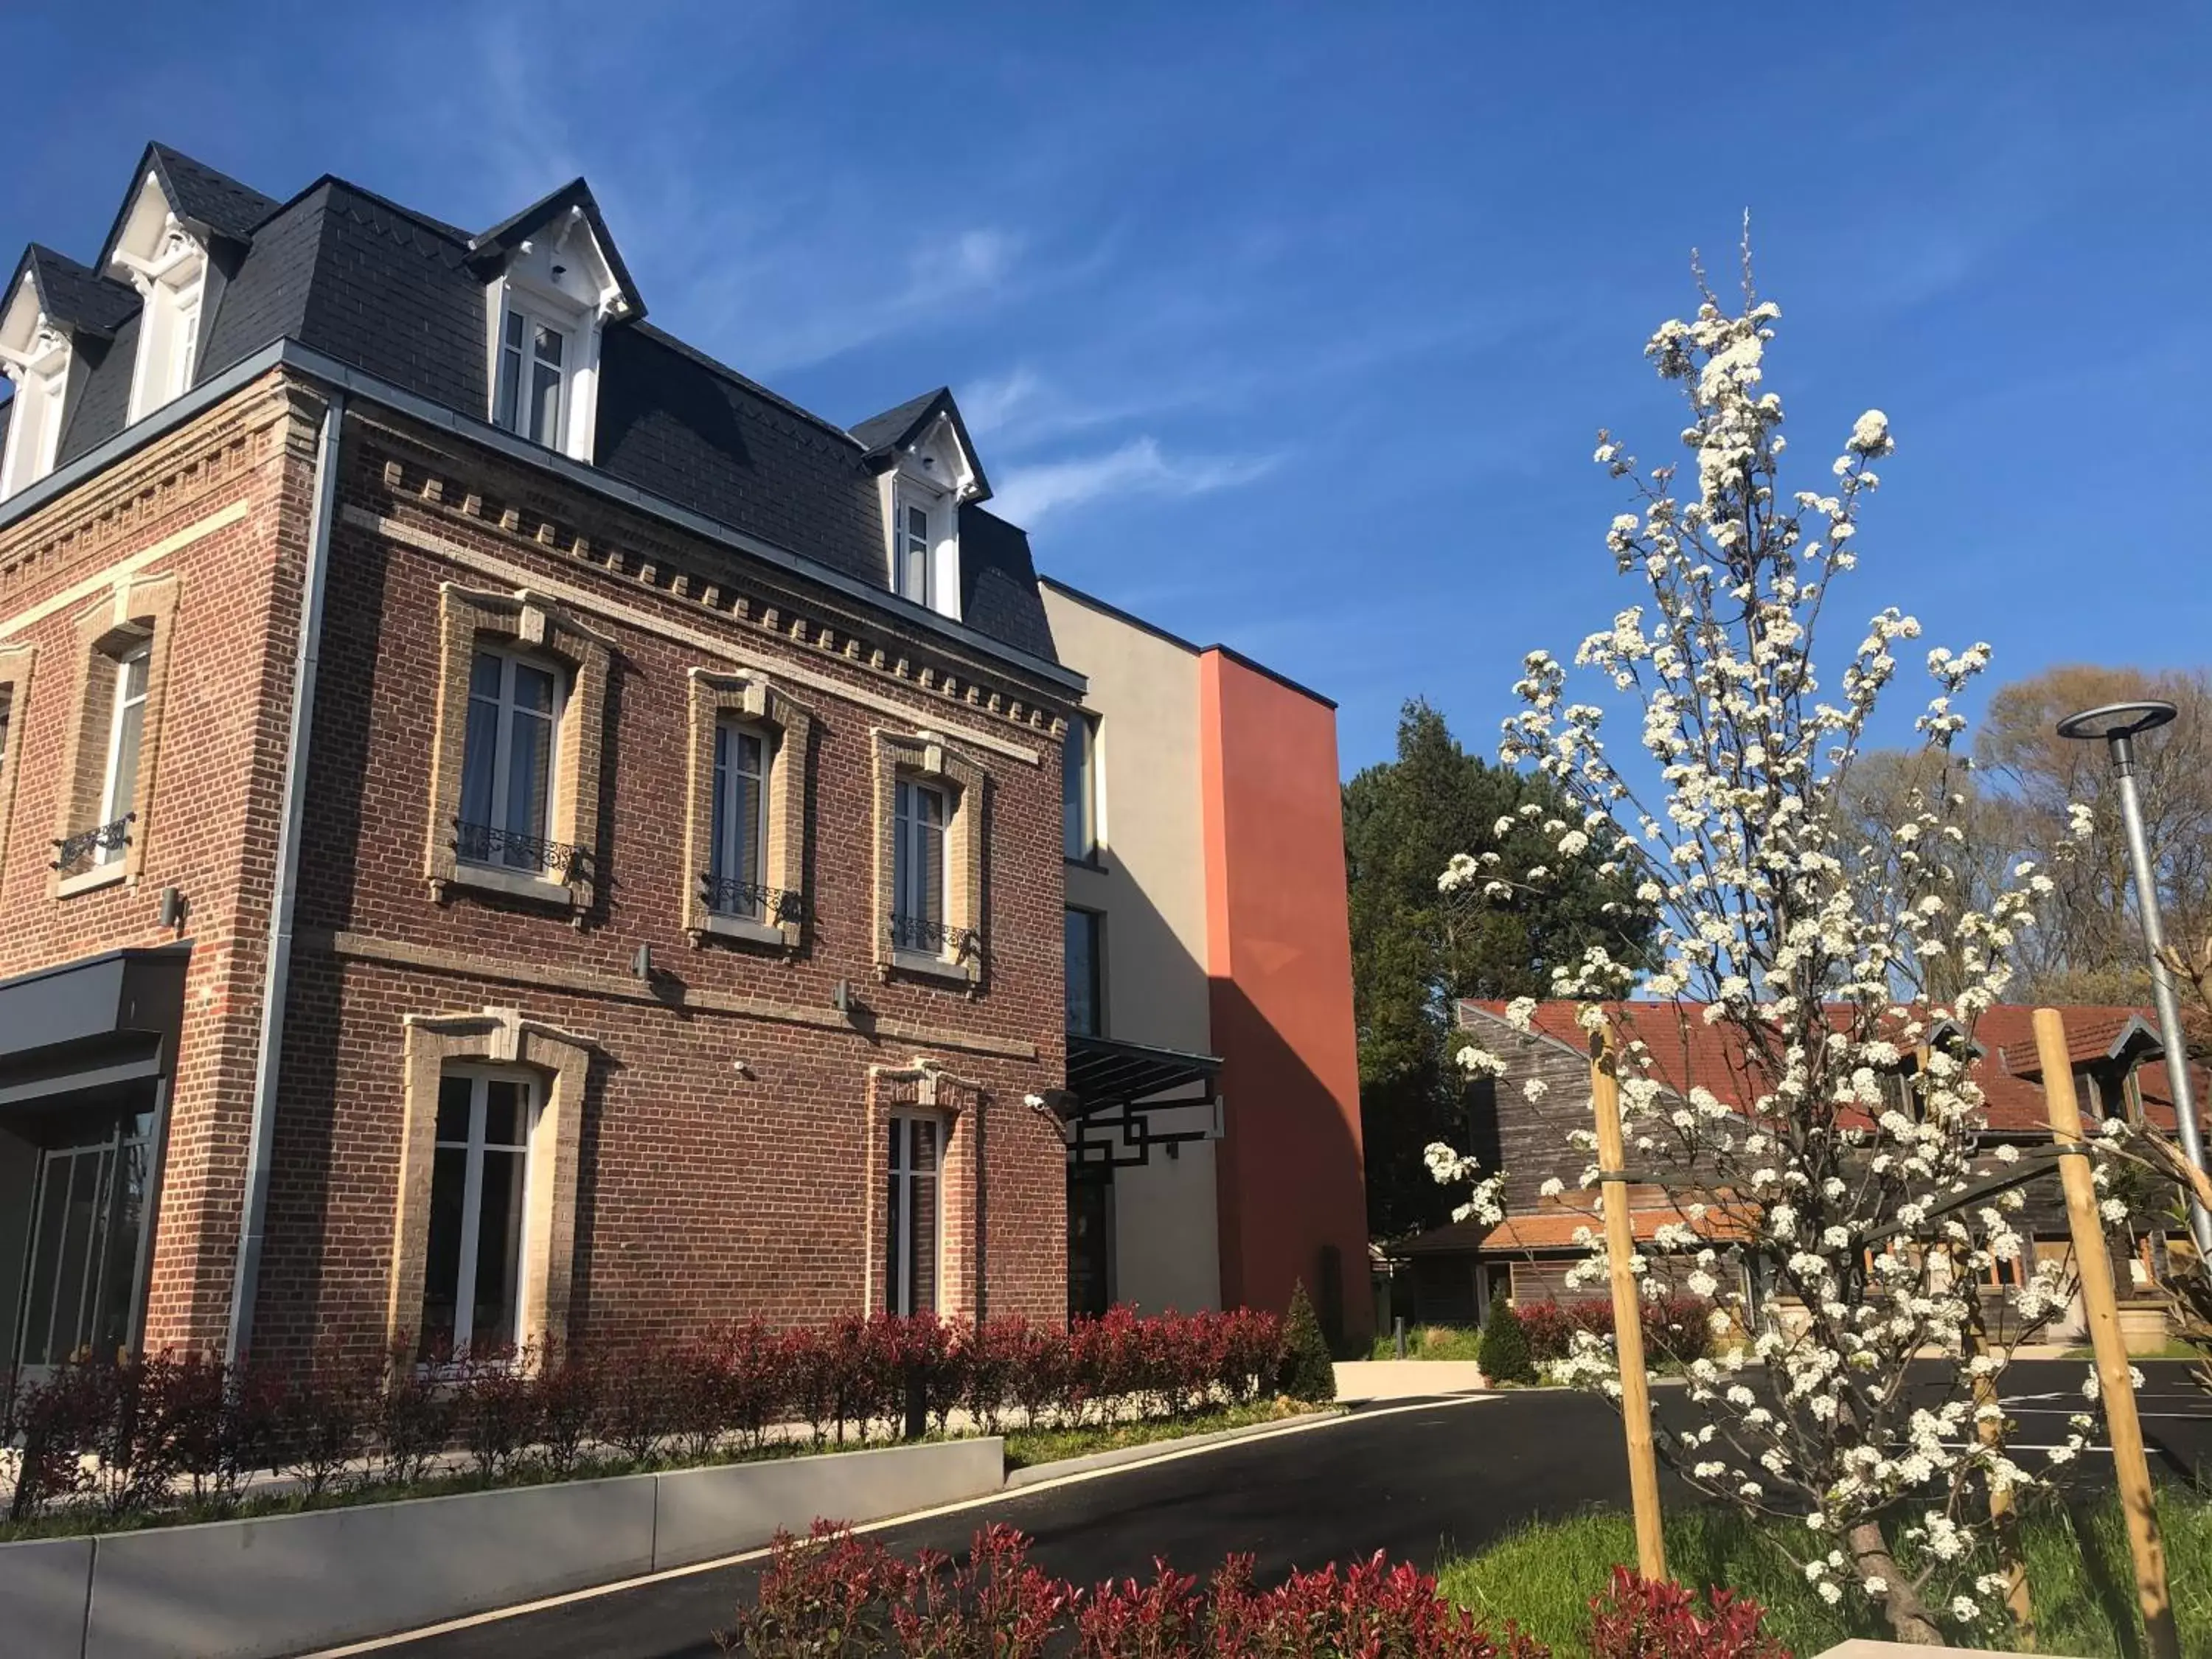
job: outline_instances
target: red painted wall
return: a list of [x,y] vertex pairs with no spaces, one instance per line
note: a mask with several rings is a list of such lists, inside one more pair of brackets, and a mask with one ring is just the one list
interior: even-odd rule
[[[1343,1331],[1357,1342],[1372,1334],[1343,833],[1334,708],[1216,647],[1200,653],[1200,679],[1203,823],[1207,865],[1208,949],[1212,1043],[1224,1061],[1220,1081],[1227,1133],[1216,1152],[1223,1302],[1281,1310],[1301,1279],[1325,1315],[1330,1296],[1340,1297]],[[1323,1286],[1325,1249],[1335,1250],[1337,1286]]]

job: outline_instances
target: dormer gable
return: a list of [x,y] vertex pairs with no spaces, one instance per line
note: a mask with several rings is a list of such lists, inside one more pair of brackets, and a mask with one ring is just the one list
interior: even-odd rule
[[600,342],[606,325],[641,319],[646,310],[587,186],[580,178],[470,241],[471,264],[486,279],[488,418],[499,426],[579,460],[592,461],[595,452]]
[[940,388],[855,426],[851,431],[878,476],[889,585],[894,592],[956,620],[961,617],[960,507],[988,500],[991,489],[950,389]]
[[141,301],[141,315],[126,419],[133,422],[169,402],[191,386],[203,335],[211,232],[181,214],[158,167],[149,167],[141,175],[103,258],[103,271],[135,289]]
[[51,249],[34,244],[26,252],[0,301],[0,372],[14,384],[13,406],[0,453],[0,498],[9,496],[52,471],[65,418],[70,383],[80,340],[100,341],[111,337],[138,308],[132,292]]

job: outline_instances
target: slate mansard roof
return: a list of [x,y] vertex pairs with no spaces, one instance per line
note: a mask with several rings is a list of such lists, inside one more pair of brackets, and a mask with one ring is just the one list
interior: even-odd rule
[[[848,430],[811,413],[643,320],[644,307],[581,179],[476,237],[327,174],[282,204],[158,143],[147,149],[99,259],[105,268],[144,179],[157,176],[175,214],[205,235],[210,266],[193,382],[205,382],[272,343],[287,339],[471,421],[484,422],[489,408],[484,289],[508,247],[573,207],[587,218],[631,307],[606,323],[602,337],[593,467],[623,483],[888,595],[889,579],[878,480],[894,447],[943,410],[959,428],[958,411],[941,388]],[[57,466],[84,455],[124,430],[137,335],[138,295],[129,285],[35,244],[22,258],[49,317],[70,329],[75,344]],[[960,507],[962,623],[967,629],[1045,662],[1057,662],[1025,533],[969,501]],[[13,404],[0,404],[0,441]]]

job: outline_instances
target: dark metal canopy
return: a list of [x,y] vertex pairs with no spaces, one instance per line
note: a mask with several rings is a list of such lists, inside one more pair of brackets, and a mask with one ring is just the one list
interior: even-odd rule
[[1219,1058],[1095,1036],[1070,1036],[1066,1068],[1068,1091],[1080,1102],[1076,1115],[1091,1115],[1100,1109],[1148,1099],[1176,1089],[1204,1083],[1210,1088],[1223,1063]]
[[[1218,1137],[1218,1098],[1214,1085],[1222,1064],[1220,1058],[1100,1037],[1070,1035],[1066,1065],[1067,1089],[1051,1103],[1063,1123],[1072,1170],[1097,1170],[1147,1164],[1152,1146],[1176,1146]],[[1155,1129],[1151,1118],[1158,1112],[1205,1110],[1207,1122],[1195,1128]]]

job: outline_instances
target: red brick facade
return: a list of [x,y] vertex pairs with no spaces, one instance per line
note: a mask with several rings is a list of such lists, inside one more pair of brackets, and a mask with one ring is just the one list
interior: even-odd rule
[[[365,403],[345,420],[330,556],[255,1346],[264,1354],[380,1343],[411,1322],[421,1286],[404,1284],[409,1030],[465,1015],[528,1063],[531,1038],[588,1056],[562,1120],[575,1182],[548,1224],[568,1268],[548,1304],[551,1339],[690,1332],[737,1316],[799,1322],[882,1304],[882,1113],[917,1103],[945,1122],[940,1309],[1058,1317],[1066,1308],[1064,1155],[1053,1121],[1026,1104],[1063,1077],[1059,691],[986,654],[910,634],[866,605]],[[0,647],[33,647],[28,689],[16,698],[0,835],[0,977],[179,937],[192,945],[143,1319],[147,1346],[221,1341],[235,1261],[321,396],[314,386],[272,374],[0,534]],[[443,833],[432,803],[448,589],[584,630],[605,646],[604,702],[577,818],[594,873],[577,908],[432,881],[424,857]],[[752,674],[810,716],[797,860],[806,908],[795,949],[686,930],[693,672]],[[118,576],[175,578],[159,720],[150,718],[130,876],[61,897],[47,866],[65,813],[67,736],[86,674],[81,616],[112,599]],[[984,970],[974,984],[878,965],[877,769],[882,733],[923,739],[957,760],[979,854]],[[173,885],[190,906],[179,929],[159,925],[160,893]]]

